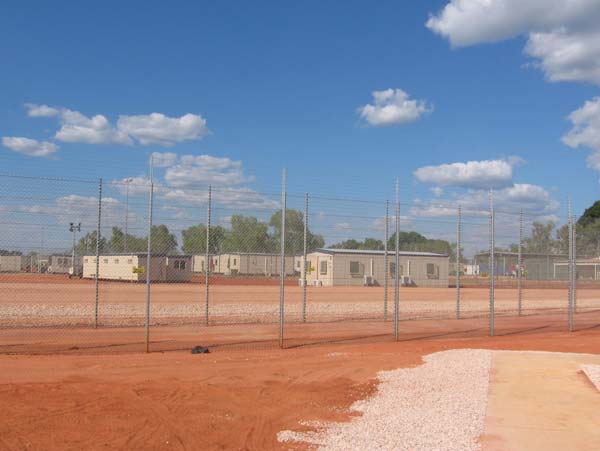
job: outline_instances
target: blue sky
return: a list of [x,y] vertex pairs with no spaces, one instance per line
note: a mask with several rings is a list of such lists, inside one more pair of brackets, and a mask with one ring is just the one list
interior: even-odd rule
[[[591,112],[582,122],[583,132],[567,145],[561,140],[574,127],[568,116],[599,95],[600,70],[573,57],[567,61],[552,60],[552,45],[562,45],[561,38],[578,40],[586,58],[598,60],[594,45],[586,46],[598,31],[599,1],[580,0],[568,11],[559,2],[517,1],[513,16],[504,10],[479,11],[473,0],[463,0],[463,13],[454,9],[459,0],[407,2],[277,2],[107,2],[99,4],[5,1],[0,8],[0,54],[4,63],[0,71],[0,138],[28,138],[38,142],[6,140],[0,150],[1,173],[116,180],[147,175],[147,161],[152,152],[176,154],[170,167],[157,168],[157,177],[166,190],[187,190],[221,179],[221,187],[277,193],[281,168],[287,167],[290,192],[383,199],[392,195],[394,177],[398,177],[406,212],[430,211],[430,217],[446,216],[427,207],[429,201],[478,206],[488,178],[499,174],[499,203],[513,210],[522,200],[531,217],[562,219],[566,212],[565,200],[570,193],[578,213],[598,198],[598,168],[592,158],[600,149],[600,113]],[[410,121],[371,122],[358,112],[368,103],[378,110],[372,92],[388,90],[408,101],[400,107],[417,116]],[[71,129],[67,112],[78,112],[86,118],[102,114],[112,132],[126,137],[95,139]],[[496,165],[438,167],[445,164],[494,161]],[[182,155],[208,155],[216,159],[183,162]],[[422,180],[416,177],[415,170],[435,165]],[[34,114],[40,104],[52,107],[52,113]],[[39,151],[40,142],[47,142],[38,157],[24,154]],[[499,5],[509,6],[517,0],[498,0]],[[189,113],[190,125],[177,122]],[[147,116],[153,112],[162,115],[154,122]],[[553,12],[540,19],[539,8]],[[110,194],[122,202],[121,191]],[[431,15],[438,21],[426,26]],[[358,229],[346,235],[360,236]]]

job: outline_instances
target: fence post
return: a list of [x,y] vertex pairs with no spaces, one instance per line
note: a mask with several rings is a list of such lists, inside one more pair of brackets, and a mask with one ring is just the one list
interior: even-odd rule
[[400,214],[399,193],[398,178],[396,178],[395,187],[395,235],[395,280],[394,303],[394,332],[395,340],[398,341],[399,335],[399,291],[400,287],[399,278],[400,274],[399,273],[400,260],[399,255],[399,244],[400,222]]
[[495,308],[495,268],[495,217],[493,195],[493,191],[490,190],[489,198],[490,208],[490,267],[489,276],[490,280],[489,293],[489,335],[494,337],[494,332],[495,326],[494,322]]
[[146,267],[146,306],[145,329],[145,349],[147,354],[149,351],[150,313],[151,276],[151,260],[152,256],[151,251],[151,235],[153,215],[153,191],[154,187],[153,178],[153,158],[151,155],[150,162],[150,190],[149,194],[148,217],[147,244]]
[[388,282],[389,264],[388,257],[389,223],[389,200],[386,200],[385,211],[384,238],[384,300],[384,321],[387,321],[388,307]]
[[571,201],[569,196],[568,203],[568,275],[569,279],[568,286],[568,328],[569,332],[573,332],[573,282],[574,278],[573,257],[574,254],[573,249],[573,225],[571,207]]
[[280,249],[281,253],[280,274],[280,289],[279,334],[279,344],[280,348],[284,348],[284,323],[285,281],[285,240],[286,232],[285,228],[286,224],[286,171],[284,167],[282,171],[282,198],[281,231],[281,238]]
[[461,245],[462,223],[462,209],[460,205],[458,206],[457,237],[456,262],[456,319],[460,319],[460,297],[461,281],[460,277],[461,257]]
[[97,218],[96,241],[96,256],[95,279],[95,304],[94,323],[94,327],[97,328],[98,326],[99,308],[99,264],[100,250],[101,228],[102,197],[102,178],[99,179],[98,200],[98,214]]
[[577,311],[577,222],[573,216],[572,221],[572,230],[573,239],[572,237],[573,245],[572,243],[573,251],[573,278],[572,299],[573,318]]
[[208,188],[207,211],[206,234],[205,265],[205,325],[209,326],[209,303],[210,281],[211,260],[210,245],[210,232],[211,224],[212,202],[212,188],[210,185]]
[[304,224],[303,249],[302,274],[303,299],[302,308],[302,321],[306,323],[307,297],[307,282],[306,271],[307,251],[308,229],[308,219],[309,197],[308,192],[305,195]]
[[522,274],[523,270],[522,255],[523,224],[523,211],[521,208],[519,218],[519,233],[517,265],[517,273],[518,295],[518,315],[521,316],[522,314]]

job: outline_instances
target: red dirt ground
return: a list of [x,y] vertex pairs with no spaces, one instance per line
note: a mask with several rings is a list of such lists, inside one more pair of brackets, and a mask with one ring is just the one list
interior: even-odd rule
[[[582,315],[578,320],[581,331],[565,333],[563,315],[551,317],[497,318],[497,337],[486,337],[486,320],[441,321],[410,321],[401,323],[401,342],[391,342],[390,324],[356,322],[342,326],[318,324],[289,326],[286,330],[290,349],[278,350],[273,341],[263,349],[247,346],[216,347],[211,354],[191,355],[188,350],[193,344],[218,342],[221,335],[231,338],[232,326],[181,329],[156,328],[152,332],[152,349],[187,349],[172,352],[136,353],[141,348],[141,329],[103,329],[95,331],[94,343],[115,342],[129,343],[118,353],[111,347],[80,348],[61,355],[0,355],[0,449],[79,450],[133,449],[156,450],[263,450],[304,449],[301,445],[279,444],[275,436],[282,429],[299,429],[299,422],[305,420],[343,421],[349,418],[347,409],[352,402],[367,396],[376,389],[374,379],[378,371],[419,364],[423,355],[441,350],[459,348],[518,349],[600,353],[600,314]],[[294,336],[319,336],[319,345],[294,347]],[[358,330],[370,338],[353,342],[342,341],[346,333],[356,337]],[[257,332],[249,326],[234,329],[241,339]],[[2,331],[2,342],[18,339],[18,331]],[[69,342],[74,337],[55,335],[56,342]],[[267,328],[275,339],[277,330],[265,325],[252,327]],[[373,336],[377,330],[387,332],[387,336]]]
[[[114,449],[174,450],[262,450],[305,449],[300,445],[278,444],[276,434],[283,429],[298,429],[300,420],[344,421],[350,417],[346,408],[374,391],[377,371],[418,364],[424,355],[441,350],[459,348],[516,349],[600,353],[600,290],[579,290],[580,303],[590,305],[589,311],[575,314],[576,333],[566,333],[566,313],[558,312],[519,317],[496,316],[496,337],[488,338],[488,318],[400,321],[400,342],[393,342],[393,323],[373,320],[285,324],[285,350],[278,349],[278,329],[276,324],[203,325],[197,316],[192,324],[155,326],[150,329],[151,354],[144,354],[144,327],[18,327],[0,328],[0,450],[101,450]],[[54,275],[1,276],[0,307],[38,302],[50,308],[56,305],[87,305],[93,298],[93,282]],[[309,307],[337,300],[343,308],[367,303],[380,312],[383,288],[315,288],[309,292]],[[278,302],[278,287],[234,287],[216,286],[211,298],[215,305],[232,302],[250,306]],[[162,284],[153,289],[153,302],[166,307],[192,303],[202,305],[202,291],[197,284]],[[138,284],[102,283],[101,302],[143,304],[144,287]],[[405,289],[400,301],[433,302],[434,308],[454,305],[453,289]],[[525,303],[532,308],[566,301],[565,290],[525,290]],[[462,292],[464,301],[487,305],[487,290],[473,287]],[[497,303],[515,303],[515,290],[498,290]],[[198,344],[210,346],[211,354],[191,355],[189,349]],[[300,288],[286,290],[293,304],[300,302]],[[352,310],[341,310],[342,316]]]

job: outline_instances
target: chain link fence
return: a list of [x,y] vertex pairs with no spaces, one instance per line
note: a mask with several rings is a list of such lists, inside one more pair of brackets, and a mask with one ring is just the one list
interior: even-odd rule
[[265,192],[219,186],[172,188],[141,177],[118,180],[86,180],[0,175],[0,299],[0,353],[89,352],[189,349],[199,344],[211,347],[291,347],[352,340],[405,340],[430,337],[513,334],[552,327],[566,331],[600,326],[600,242],[590,225],[578,220],[568,207],[563,217],[555,218],[558,228],[524,208],[495,208],[493,192],[485,202],[460,204],[439,199],[405,202],[397,185],[388,199],[369,199],[287,190],[284,172],[281,191]]

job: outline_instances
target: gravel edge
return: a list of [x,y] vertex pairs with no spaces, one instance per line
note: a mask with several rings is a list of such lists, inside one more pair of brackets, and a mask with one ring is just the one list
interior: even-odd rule
[[322,451],[344,451],[349,449],[388,450],[409,450],[413,451],[439,449],[450,451],[475,451],[481,449],[479,438],[484,432],[492,354],[490,350],[466,350],[462,349],[438,352],[424,357],[424,364],[414,368],[403,368],[378,373],[379,388],[376,394],[370,398],[355,402],[350,409],[362,414],[344,423],[309,423],[318,430],[311,432],[281,431],[278,435],[279,442],[305,442],[316,446]]

